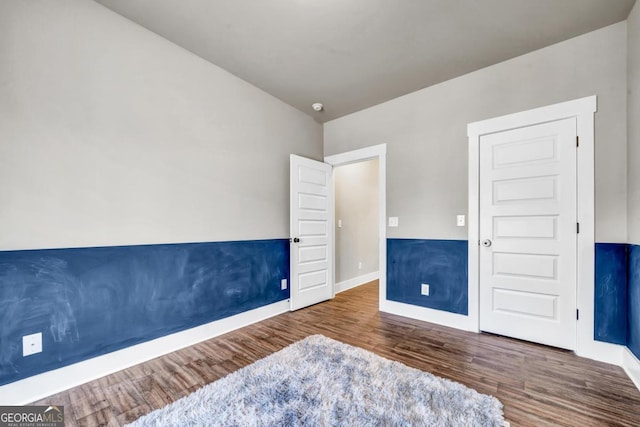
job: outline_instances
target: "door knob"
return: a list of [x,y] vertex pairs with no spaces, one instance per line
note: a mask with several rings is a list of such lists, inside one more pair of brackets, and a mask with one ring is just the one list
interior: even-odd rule
[[490,239],[486,239],[482,241],[482,245],[485,247],[490,247],[492,245],[492,241]]
[[295,243],[299,243],[300,241],[301,240],[297,237],[295,237],[294,239],[293,237],[293,242]]

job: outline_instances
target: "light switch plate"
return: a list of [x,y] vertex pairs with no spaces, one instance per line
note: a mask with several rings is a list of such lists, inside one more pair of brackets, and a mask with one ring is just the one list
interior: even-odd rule
[[457,215],[457,226],[461,227],[464,226],[465,226],[465,215]]
[[288,285],[287,284],[287,279],[281,279],[281,290],[286,290]]

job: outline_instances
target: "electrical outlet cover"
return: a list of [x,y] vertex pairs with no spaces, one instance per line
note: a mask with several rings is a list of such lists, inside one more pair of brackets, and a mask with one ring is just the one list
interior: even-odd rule
[[428,284],[422,284],[421,287],[421,294],[425,296],[429,296],[430,290],[430,285]]
[[42,352],[42,333],[30,334],[32,335],[23,336],[23,357]]

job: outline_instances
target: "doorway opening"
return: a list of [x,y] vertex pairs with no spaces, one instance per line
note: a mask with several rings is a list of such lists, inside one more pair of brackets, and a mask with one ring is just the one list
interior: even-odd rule
[[335,219],[334,223],[335,241],[335,293],[341,292],[363,284],[368,283],[379,278],[379,231],[378,227],[379,215],[378,211],[379,205],[378,158],[366,160],[335,167],[333,172],[334,182],[334,199]]
[[[378,145],[325,157],[325,162],[333,166],[334,189],[336,184],[336,173],[339,179],[343,172],[338,169],[342,166],[363,164],[359,168],[373,167],[367,175],[377,180],[377,208],[374,215],[377,225],[377,236],[373,239],[367,239],[367,244],[377,246],[377,269],[377,275],[379,287],[379,306],[386,298],[386,213],[386,144]],[[338,285],[333,289],[337,292],[375,280],[374,261],[370,261],[370,272],[365,274],[366,265],[364,260],[357,259],[358,255],[357,250],[355,254],[356,259],[345,253],[338,254],[345,267],[341,274],[336,274],[337,267],[334,271],[334,279],[333,283]],[[338,252],[337,238],[348,238],[347,233],[342,233],[347,224],[344,219],[337,216],[334,219],[334,240]],[[342,220],[342,227],[338,227],[338,220]],[[345,170],[347,175],[354,170]],[[362,262],[362,269],[358,268]],[[355,270],[352,268],[355,261]],[[353,167],[358,170],[358,165]],[[363,274],[357,274],[359,270]],[[355,275],[354,277],[346,278]]]

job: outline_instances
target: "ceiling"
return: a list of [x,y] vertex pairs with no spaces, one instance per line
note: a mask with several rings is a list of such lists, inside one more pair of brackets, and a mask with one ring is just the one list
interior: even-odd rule
[[[473,71],[626,19],[636,0],[95,0],[107,7],[258,87],[315,118],[319,122],[324,122]],[[315,113],[310,105],[315,102],[324,103],[324,111]]]

